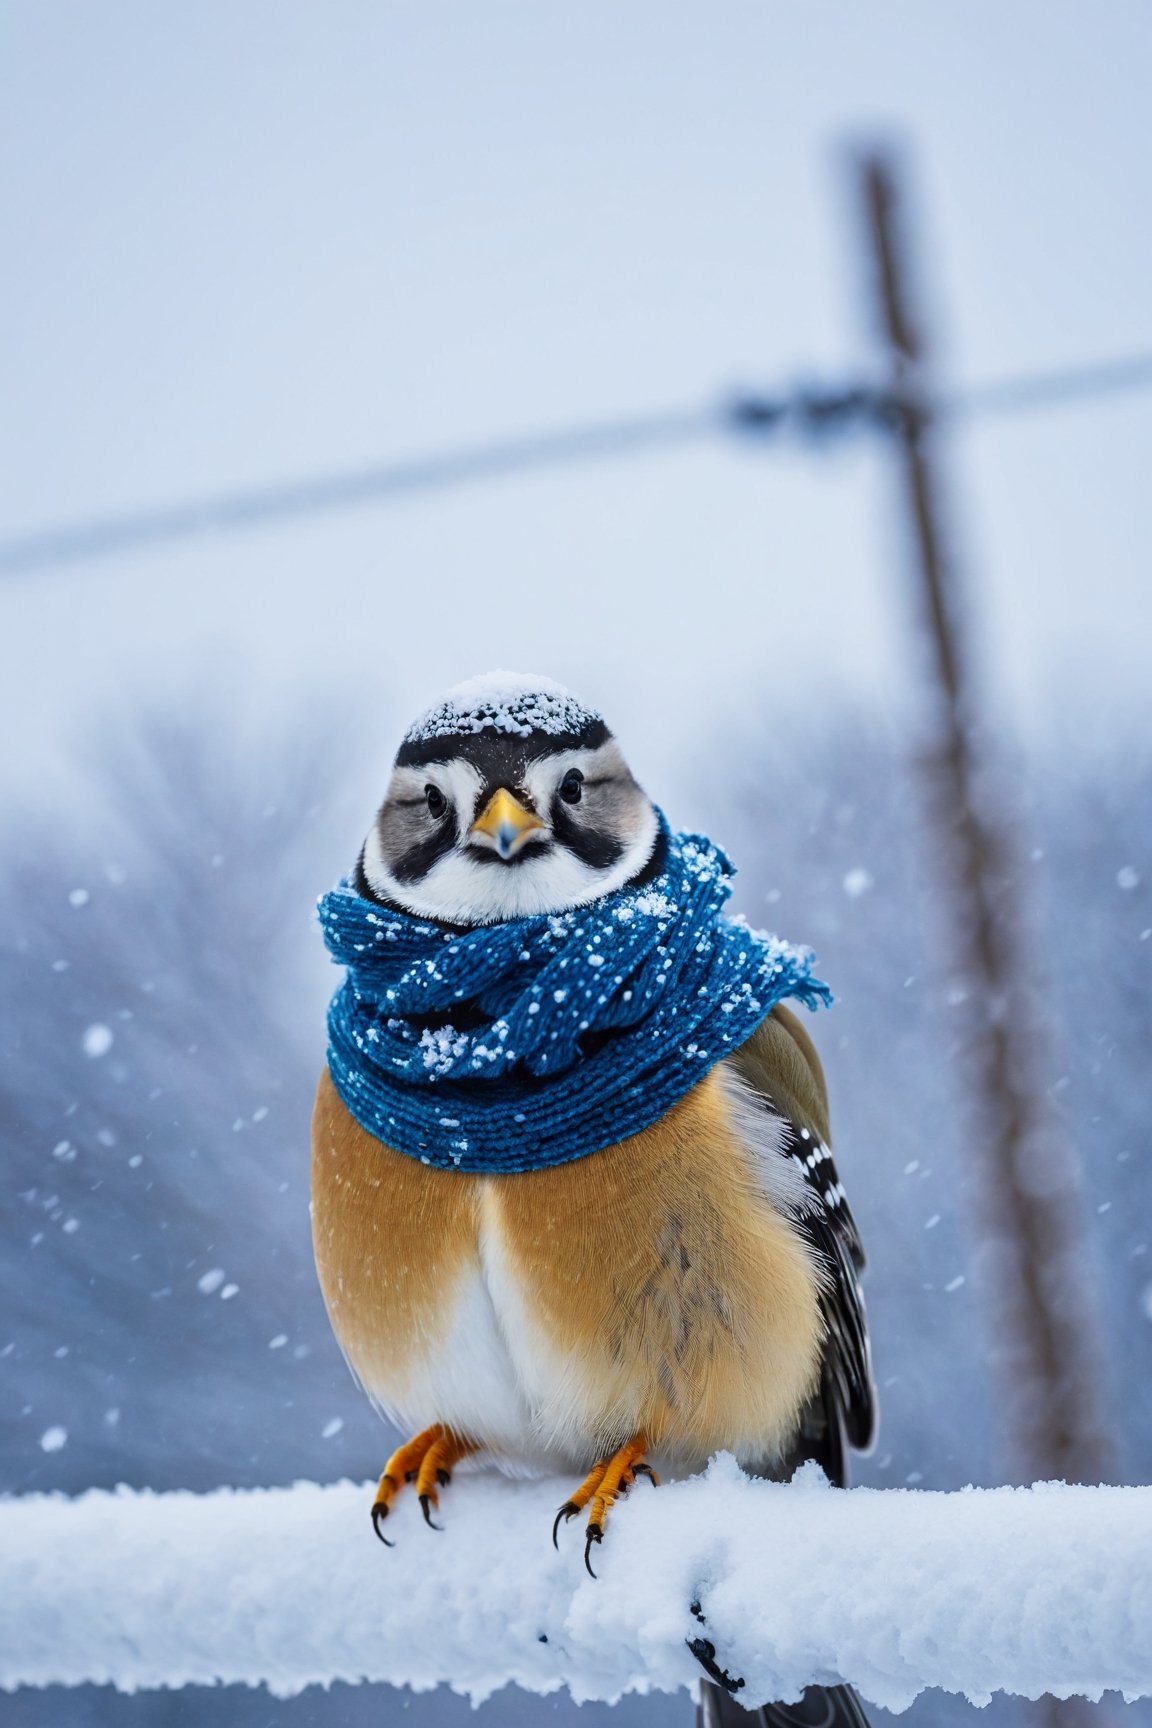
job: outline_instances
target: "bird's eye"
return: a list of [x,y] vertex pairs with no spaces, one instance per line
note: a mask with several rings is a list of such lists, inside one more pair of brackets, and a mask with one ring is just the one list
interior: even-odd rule
[[578,769],[570,769],[564,776],[559,788],[559,795],[567,804],[578,804],[582,799],[583,775]]
[[427,784],[424,790],[429,812],[436,819],[443,817],[447,810],[447,800],[441,791],[434,784]]

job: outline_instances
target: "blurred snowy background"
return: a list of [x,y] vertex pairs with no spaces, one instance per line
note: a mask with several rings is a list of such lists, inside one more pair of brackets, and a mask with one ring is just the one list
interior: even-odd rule
[[[310,1264],[306,1129],[332,975],[310,920],[313,898],[350,862],[377,801],[399,730],[448,683],[495,664],[548,672],[600,704],[672,821],[712,831],[740,863],[739,906],[815,949],[840,1003],[814,1027],[829,1068],[841,1169],[866,1236],[883,1431],[860,1481],[945,1487],[1002,1480],[1007,1469],[965,1190],[953,998],[913,771],[921,727],[910,586],[888,453],[866,437],[822,451],[714,440],[687,448],[520,477],[8,579],[0,587],[0,1134],[0,1491],[249,1484],[373,1475],[389,1445],[331,1343]],[[844,140],[894,134],[913,150],[936,336],[955,385],[1057,370],[1152,348],[1147,96],[1152,16],[1142,3],[763,5],[454,5],[40,6],[0,3],[0,206],[5,234],[0,537],[569,425],[709,403],[726,390],[856,374],[874,358]],[[1025,867],[1062,1044],[1054,1091],[1082,1158],[1119,1480],[1152,1476],[1152,1206],[1147,1069],[1152,1040],[1152,802],[1148,476],[1152,391],[960,427],[948,449],[964,567],[982,625],[977,647],[1029,836]],[[462,1700],[343,1688],[286,1703],[234,1691],[127,1698],[93,1688],[5,1699],[12,1724],[463,1724]],[[576,1722],[570,1703],[500,1696],[478,1722]],[[626,1700],[610,1717],[623,1728],[690,1721],[686,1701]],[[911,1719],[959,1723],[965,1705],[933,1698]]]

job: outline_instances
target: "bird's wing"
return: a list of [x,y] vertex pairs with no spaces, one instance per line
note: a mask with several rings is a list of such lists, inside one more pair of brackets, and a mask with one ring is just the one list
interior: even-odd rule
[[783,1121],[785,1129],[779,1156],[790,1158],[803,1174],[808,1204],[793,1215],[794,1227],[807,1238],[826,1274],[820,1301],[826,1334],[820,1389],[806,1413],[794,1463],[815,1456],[833,1481],[846,1482],[845,1446],[863,1450],[871,1445],[876,1427],[876,1396],[872,1376],[866,1313],[859,1278],[866,1264],[859,1232],[842,1187],[830,1147],[826,1086],[818,1055],[799,1019],[779,1005],[730,1061],[740,1075]]

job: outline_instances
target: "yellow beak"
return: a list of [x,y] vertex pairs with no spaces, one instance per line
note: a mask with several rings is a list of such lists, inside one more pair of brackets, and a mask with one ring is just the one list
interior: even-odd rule
[[515,856],[532,835],[546,831],[545,825],[505,788],[499,788],[493,794],[469,832],[469,842],[495,849],[504,860]]

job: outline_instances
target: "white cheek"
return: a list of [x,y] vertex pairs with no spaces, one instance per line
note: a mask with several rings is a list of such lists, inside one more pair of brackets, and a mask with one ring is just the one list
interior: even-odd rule
[[[465,830],[471,822],[482,780],[478,770],[468,762],[458,760],[443,764],[433,764],[425,769],[400,768],[395,771],[388,792],[388,801],[413,799],[423,801],[427,784],[435,785],[448,799],[461,829]],[[378,823],[374,822],[364,844],[362,860],[365,877],[376,894],[415,911],[417,907],[411,892],[399,884],[391,871],[382,847]],[[423,812],[413,811],[410,844],[433,832]],[[446,912],[427,904],[419,909],[422,915],[446,917]],[[417,892],[423,887],[422,883],[415,885]]]
[[391,877],[383,858],[377,826],[374,822],[366,839],[362,856],[364,875],[374,892],[385,897],[395,897]]
[[480,924],[558,911],[589,903],[621,887],[642,868],[651,855],[657,832],[657,817],[649,805],[637,837],[610,871],[595,869],[559,845],[539,857],[526,859],[514,866],[481,863],[455,851],[440,860],[420,883],[400,886],[390,878],[384,889],[368,874],[373,887],[415,914],[463,924]]

